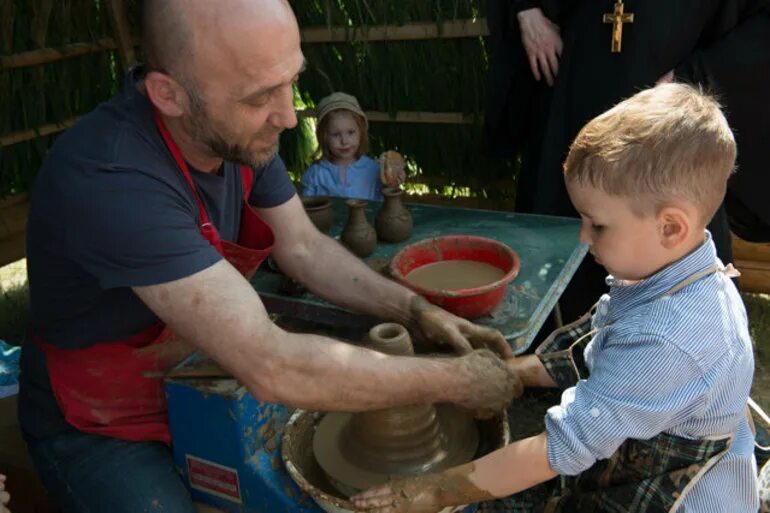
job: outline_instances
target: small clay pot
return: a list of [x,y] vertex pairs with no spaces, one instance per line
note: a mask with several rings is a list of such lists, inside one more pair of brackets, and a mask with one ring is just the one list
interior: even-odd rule
[[409,356],[414,354],[414,351],[410,335],[405,327],[396,323],[383,323],[372,327],[368,333],[367,344],[369,348],[384,353],[392,355]]
[[342,232],[340,239],[343,244],[352,252],[358,256],[363,258],[371,254],[375,249],[377,242],[377,235],[374,228],[368,223],[364,209],[367,202],[359,199],[348,199],[345,204],[349,207],[349,217],[347,223]]
[[331,228],[334,219],[331,199],[324,196],[311,196],[301,198],[305,210],[308,216],[321,233],[328,233]]
[[375,224],[377,235],[379,240],[392,243],[400,242],[409,238],[412,232],[413,224],[412,216],[402,203],[403,190],[396,187],[388,187],[383,189],[384,202],[375,219]]

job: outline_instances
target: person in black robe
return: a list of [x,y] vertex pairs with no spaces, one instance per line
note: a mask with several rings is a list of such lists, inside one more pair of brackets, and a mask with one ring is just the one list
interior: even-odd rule
[[[731,179],[725,205],[709,226],[723,262],[732,262],[730,229],[748,241],[770,241],[770,160],[764,154],[770,140],[770,0],[628,0],[622,4],[625,14],[633,14],[633,22],[623,22],[619,48],[612,48],[613,26],[604,16],[615,11],[617,0],[490,0],[488,16],[492,49],[488,79],[488,106],[484,122],[492,150],[502,156],[521,157],[516,206],[518,212],[576,217],[563,184],[562,165],[570,144],[584,124],[619,101],[661,81],[680,81],[700,85],[719,96],[736,136],[739,151],[737,172]],[[586,259],[560,301],[565,322],[579,317],[606,291],[603,269],[590,259]]]

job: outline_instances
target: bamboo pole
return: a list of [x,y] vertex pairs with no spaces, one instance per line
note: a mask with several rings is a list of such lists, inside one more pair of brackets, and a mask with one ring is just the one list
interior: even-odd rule
[[134,49],[134,45],[126,15],[125,5],[123,0],[107,0],[107,8],[108,8],[116,42],[124,69],[127,70],[136,63],[136,55]]
[[[366,114],[369,121],[380,122],[423,123],[454,124],[472,124],[475,118],[461,113],[450,112],[442,113],[414,111],[399,111],[393,118],[388,112],[374,111],[367,111]],[[0,148],[34,139],[40,136],[48,135],[66,130],[75,124],[79,118],[74,117],[61,122],[48,124],[37,128],[23,130],[0,136]],[[315,117],[315,112],[311,109],[296,111],[299,118]]]
[[58,48],[45,48],[4,56],[0,56],[0,71],[10,69],[28,67],[51,63],[83,55],[116,49],[116,44],[113,38],[103,38],[91,43],[74,43],[62,46]]
[[[453,38],[481,37],[489,34],[485,19],[479,18],[472,20],[456,20],[443,22],[440,26],[435,23],[412,23],[401,26],[377,26],[361,28],[335,27],[311,27],[301,31],[303,43],[321,43],[353,41],[370,41],[423,40]],[[129,34],[127,24],[121,29],[116,28],[116,38],[105,37],[90,43],[81,42],[69,44],[56,48],[44,48],[0,57],[0,70],[28,67],[45,64],[92,53],[120,49],[122,58],[127,62],[135,62],[134,47],[137,41]],[[110,0],[107,6],[117,11],[124,0]]]
[[37,128],[23,130],[0,136],[0,147],[4,147],[34,139],[40,137],[64,131],[72,126],[78,121],[79,117],[74,117],[58,123],[50,123]]
[[480,37],[490,35],[485,17],[475,19],[445,21],[441,23],[410,23],[400,26],[342,27],[310,27],[301,30],[301,38],[303,43],[324,43],[354,41],[385,41],[439,39]]
[[12,45],[14,31],[15,5],[13,0],[0,0],[0,28],[3,30],[0,33],[0,52],[5,53],[10,53]]
[[52,10],[54,5],[53,0],[35,0],[34,5],[31,32],[33,43],[38,47],[44,47],[47,38],[48,26]]
[[[35,0],[33,9],[34,15],[32,21],[31,33],[34,45],[38,48],[42,48],[46,46],[47,37],[49,22],[54,3],[53,0]],[[32,78],[30,86],[30,93],[35,92],[39,95],[37,101],[39,106],[36,113],[39,118],[33,122],[41,122],[47,120],[47,105],[45,91],[45,84],[46,70],[42,67],[38,67],[30,71]]]
[[[453,124],[472,124],[476,119],[481,120],[481,118],[457,112],[435,112],[413,111],[397,111],[393,117],[389,112],[379,111],[366,111],[365,113],[369,121],[380,122],[424,123]],[[315,112],[311,109],[306,109],[297,111],[298,118],[304,118],[315,117]]]

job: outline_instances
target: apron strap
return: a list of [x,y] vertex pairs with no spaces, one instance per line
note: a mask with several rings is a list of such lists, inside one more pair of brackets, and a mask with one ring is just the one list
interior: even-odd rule
[[716,272],[719,272],[730,278],[739,277],[741,273],[734,267],[732,263],[730,263],[726,266],[722,266],[718,264],[697,273],[692,274],[687,278],[680,282],[660,297],[670,296],[697,281]]
[[202,234],[217,250],[220,254],[224,254],[221,239],[218,232],[210,220],[207,213],[204,205],[195,185],[186,162],[183,157],[179,148],[173,139],[157,109],[154,109],[153,113],[156,124],[165,143],[190,187],[192,191],[199,209],[200,225],[200,229]]

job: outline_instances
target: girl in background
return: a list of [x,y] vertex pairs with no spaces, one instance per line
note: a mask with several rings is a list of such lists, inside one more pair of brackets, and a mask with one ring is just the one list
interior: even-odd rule
[[376,200],[382,200],[382,184],[380,180],[380,165],[365,154],[368,149],[368,122],[364,113],[355,97],[341,92],[336,92],[320,100],[316,108],[317,120],[316,133],[319,145],[318,153],[320,158],[306,170],[302,180],[303,196],[330,196]]

